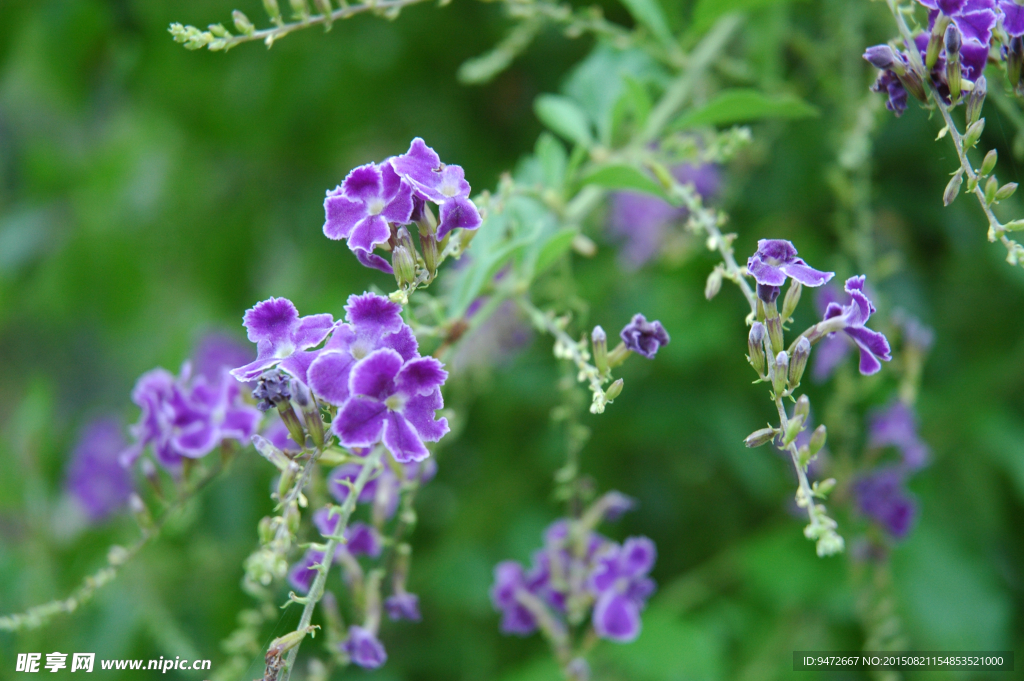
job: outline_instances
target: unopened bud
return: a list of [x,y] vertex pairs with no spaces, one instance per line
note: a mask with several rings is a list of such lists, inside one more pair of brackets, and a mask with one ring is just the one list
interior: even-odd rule
[[787,384],[789,360],[788,354],[784,351],[780,351],[776,356],[774,362],[774,372],[772,378],[773,387],[775,391],[776,395],[783,395]]
[[995,201],[1001,201],[1007,199],[1014,194],[1019,184],[1012,182],[1009,183],[1005,184],[996,191],[995,196]]
[[1024,64],[1024,37],[1018,36],[1010,39],[1007,49],[1006,62],[1006,74],[1008,82],[1011,88],[1016,88],[1021,80],[1022,70],[1022,64]]
[[964,150],[971,148],[978,142],[985,126],[985,118],[981,118],[969,126],[968,126],[963,139]]
[[236,30],[245,35],[251,35],[255,32],[255,27],[245,14],[238,10],[234,10],[232,13],[233,22]]
[[607,334],[600,325],[595,326],[591,334],[592,348],[595,365],[599,372],[604,375],[608,370]]
[[822,448],[826,442],[827,430],[824,424],[822,424],[815,429],[808,444],[811,455],[816,455]]
[[754,322],[751,327],[748,337],[748,360],[759,376],[763,376],[765,372],[765,364],[764,343],[767,333],[764,325],[759,322]]
[[962,184],[963,178],[962,172],[958,171],[953,176],[944,190],[943,199],[944,206],[948,206],[957,198]]
[[420,232],[420,243],[422,251],[424,263],[431,277],[436,274],[439,256],[438,243],[434,235],[426,235]]
[[772,441],[776,435],[776,430],[770,427],[757,430],[752,433],[745,438],[744,441],[745,446],[749,448],[758,447]]
[[944,36],[947,27],[950,23],[950,18],[944,14],[938,13],[933,25],[926,51],[925,60],[925,66],[930,70],[936,65],[944,40]]
[[985,156],[979,171],[981,175],[989,175],[994,169],[998,159],[998,154],[996,150],[992,148]]
[[790,366],[789,383],[790,388],[794,389],[799,385],[807,365],[811,347],[809,340],[804,336],[797,341]]
[[271,642],[266,655],[268,659],[281,656],[286,652],[298,646],[307,635],[319,627],[313,625],[301,630],[296,630],[275,639]]
[[796,438],[803,429],[804,423],[804,418],[800,416],[797,416],[788,420],[786,426],[783,439],[783,445],[787,447],[794,442]]
[[280,9],[277,0],[263,0],[263,4],[268,17],[276,24],[280,25],[282,22]]
[[288,494],[295,481],[299,468],[294,462],[289,462],[289,465],[281,473],[278,486],[278,500],[283,501]]
[[985,76],[982,75],[975,81],[973,89],[967,98],[966,109],[966,118],[968,125],[972,124],[978,121],[982,112],[983,106],[987,92],[987,82]]
[[307,0],[289,0],[292,11],[293,18],[299,19],[304,22],[309,20],[310,10]]
[[270,516],[265,516],[258,522],[258,535],[261,545],[266,545],[271,543],[275,537],[274,524]]
[[415,265],[413,257],[404,245],[397,245],[392,252],[392,267],[396,281],[399,287],[405,287],[412,283],[415,279]]
[[611,384],[605,392],[606,399],[610,401],[613,400],[621,394],[624,384],[623,378],[619,378]]
[[802,291],[802,284],[796,280],[792,280],[784,300],[781,315],[783,320],[790,319],[799,303]]
[[772,348],[772,353],[779,353],[784,347],[784,342],[782,320],[778,315],[767,318],[766,322],[768,333]]
[[758,283],[756,289],[757,297],[765,303],[774,304],[780,293],[780,287]]
[[794,418],[799,417],[806,421],[809,417],[810,405],[809,398],[805,395],[801,395],[796,402],[793,413]]
[[863,56],[871,65],[880,70],[889,70],[896,66],[899,58],[889,45],[877,45],[872,47],[867,48]]
[[253,444],[258,453],[280,470],[285,471],[290,467],[292,462],[283,452],[267,439],[262,436],[257,434],[252,437]]
[[722,271],[718,266],[712,270],[707,279],[704,293],[707,300],[713,299],[721,290],[723,276]]
[[995,201],[996,193],[999,187],[997,178],[993,175],[989,177],[989,178],[984,187],[984,194],[986,203],[991,204]]

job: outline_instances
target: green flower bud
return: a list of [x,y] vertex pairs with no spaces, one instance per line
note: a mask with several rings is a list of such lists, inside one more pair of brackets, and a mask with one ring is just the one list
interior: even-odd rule
[[744,439],[744,445],[749,448],[758,447],[768,443],[774,439],[777,433],[776,429],[768,427],[753,432]]
[[764,343],[767,333],[764,325],[759,322],[754,322],[751,327],[748,337],[748,360],[759,376],[763,376],[765,372],[765,362]]
[[621,394],[624,384],[624,380],[621,377],[611,384],[605,392],[605,396],[609,401],[613,400]]
[[774,370],[772,378],[773,387],[775,391],[776,395],[782,395],[785,390],[788,376],[789,360],[788,354],[784,351],[780,351],[775,358],[774,363]]
[[1018,184],[1014,182],[1010,182],[1005,184],[996,191],[995,196],[995,201],[1001,201],[1007,199],[1014,194],[1018,186]]
[[255,32],[255,26],[244,13],[238,10],[234,10],[232,13],[232,17],[235,28],[239,33],[250,36]]
[[595,365],[599,372],[603,375],[609,371],[608,364],[607,335],[600,325],[594,327],[591,336],[593,354]]
[[799,303],[802,291],[802,284],[796,280],[792,280],[784,299],[781,317],[783,320],[790,319]]
[[789,375],[789,385],[790,389],[794,389],[799,385],[808,362],[811,346],[808,338],[804,336],[799,339],[794,349]]
[[996,150],[992,149],[984,157],[980,170],[980,175],[989,175],[994,169],[998,158],[998,154]]
[[816,428],[811,437],[809,444],[809,451],[812,456],[816,455],[822,448],[826,442],[827,434],[826,426],[823,423]]
[[770,316],[766,321],[767,328],[773,354],[778,353],[784,349],[784,335],[781,317],[776,314],[775,316]]
[[810,401],[807,395],[801,395],[798,399],[794,408],[793,414],[794,418],[799,417],[806,421],[809,416]]

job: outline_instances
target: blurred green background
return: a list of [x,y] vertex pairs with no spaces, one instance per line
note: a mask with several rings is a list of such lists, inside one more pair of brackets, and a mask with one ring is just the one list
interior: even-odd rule
[[[0,614],[62,596],[101,564],[109,544],[130,542],[138,530],[125,516],[83,533],[69,531],[61,500],[66,458],[83,424],[108,411],[134,422],[129,394],[136,377],[157,364],[175,371],[205,331],[221,328],[243,339],[241,313],[269,294],[290,297],[302,313],[341,312],[347,294],[393,282],[358,266],[344,245],[321,236],[323,194],[356,165],[404,151],[411,136],[422,136],[482,191],[529,151],[542,128],[531,108],[537,94],[556,91],[595,43],[548,30],[511,68],[485,87],[459,86],[457,66],[491,47],[510,26],[498,6],[460,0],[447,7],[415,6],[393,22],[367,17],[293,34],[268,51],[256,43],[223,54],[185,51],[166,34],[172,20],[199,25],[226,20],[235,7],[261,17],[258,2],[9,0],[0,4],[0,535]],[[791,675],[793,649],[850,650],[864,646],[865,571],[846,556],[819,561],[788,506],[794,487],[790,464],[767,449],[746,450],[741,440],[774,412],[745,361],[744,300],[728,283],[712,303],[702,293],[714,259],[694,242],[675,259],[626,274],[597,214],[589,231],[600,247],[596,258],[575,261],[579,295],[591,303],[585,322],[618,330],[636,310],[661,320],[674,339],[653,363],[632,360],[625,369],[626,392],[604,416],[583,418],[594,434],[581,456],[600,489],[616,488],[641,500],[639,509],[606,531],[616,538],[645,533],[660,547],[654,575],[661,587],[644,616],[644,634],[632,645],[603,644],[594,660],[595,679],[775,679]],[[910,650],[1024,649],[1024,273],[1003,263],[1004,250],[985,241],[983,217],[971,200],[942,209],[941,192],[954,163],[950,144],[933,142],[939,126],[913,104],[901,120],[878,111],[870,194],[879,327],[899,307],[936,329],[917,406],[934,463],[910,483],[921,510],[916,529],[891,555],[892,585],[885,595]],[[526,560],[561,509],[551,497],[551,476],[563,459],[561,431],[550,423],[560,371],[546,338],[535,338],[526,350],[490,369],[455,377],[449,399],[467,429],[439,453],[440,474],[421,494],[410,588],[421,595],[424,623],[384,627],[390,659],[376,679],[556,679],[542,640],[502,638],[487,596],[492,566],[503,558]],[[895,34],[884,4],[833,0],[748,2],[748,18],[718,76],[794,93],[820,108],[816,119],[755,125],[755,143],[727,168],[723,205],[743,259],[767,236],[792,239],[809,262],[844,277],[859,273],[863,251],[848,248],[850,209],[836,160],[872,76],[859,51]],[[88,606],[40,631],[0,636],[0,678],[13,678],[17,652],[95,652],[98,658],[224,658],[218,647],[250,600],[238,588],[258,519],[270,511],[268,465],[246,455]],[[818,415],[853,453],[863,441],[863,410],[889,402],[896,383],[891,371],[856,381],[850,365],[831,383],[809,390]],[[988,102],[984,145],[1001,151],[1000,179],[1019,181],[1013,118]],[[856,385],[857,410],[828,410],[834,387]],[[868,530],[864,519],[840,510],[841,527],[849,542]],[[663,3],[676,29],[690,26],[691,3]],[[629,25],[626,10],[606,2],[606,16]],[[295,625],[294,608],[283,615],[275,636]],[[169,672],[164,678],[196,679],[199,673]],[[809,299],[797,321],[813,321]],[[245,678],[263,673],[258,658]],[[927,671],[935,680],[961,676]]]

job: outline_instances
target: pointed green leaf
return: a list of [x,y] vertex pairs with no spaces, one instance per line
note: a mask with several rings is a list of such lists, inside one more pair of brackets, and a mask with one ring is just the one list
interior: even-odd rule
[[663,11],[657,0],[621,0],[636,21],[649,29],[654,36],[667,48],[673,49],[676,44]]
[[539,119],[550,129],[565,138],[588,148],[594,144],[594,140],[590,121],[581,108],[572,100],[567,97],[556,95],[545,94],[537,97],[534,104],[535,112]]
[[728,125],[748,121],[770,118],[794,119],[818,116],[817,108],[795,96],[787,94],[771,95],[752,89],[733,89],[720,92],[709,102],[700,108],[685,112],[670,125],[671,129],[676,130],[704,125]]
[[632,166],[624,164],[611,164],[600,167],[586,175],[583,179],[583,184],[591,184],[610,189],[638,191],[656,196],[669,202],[669,197],[666,191],[658,182],[642,171]]

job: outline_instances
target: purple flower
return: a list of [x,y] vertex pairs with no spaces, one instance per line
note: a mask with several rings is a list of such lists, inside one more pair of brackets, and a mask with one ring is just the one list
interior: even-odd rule
[[433,357],[419,357],[407,361],[395,350],[385,348],[375,351],[361,360],[352,368],[349,380],[350,396],[333,421],[332,428],[343,445],[367,447],[382,442],[398,462],[421,461],[430,454],[422,441],[436,442],[449,431],[446,418],[435,419],[435,412],[444,406],[440,388],[448,376],[442,364]]
[[247,330],[249,340],[257,344],[257,360],[230,371],[239,381],[250,381],[256,378],[264,371],[280,364],[281,368],[304,382],[306,370],[312,357],[302,351],[319,345],[331,332],[336,325],[330,314],[320,314],[300,317],[293,303],[289,299],[272,297],[257,304],[244,314],[243,323]]
[[860,512],[873,520],[895,539],[904,539],[911,529],[916,513],[915,504],[904,488],[902,473],[894,469],[881,469],[856,481],[852,487]]
[[1017,37],[1024,36],[1024,8],[1013,0],[998,0],[999,9],[1002,15],[1002,22],[1004,30],[1012,37]]
[[[610,198],[609,229],[614,239],[624,242],[619,254],[620,261],[626,269],[635,270],[647,263],[661,250],[669,224],[687,219],[688,209],[681,207],[675,207],[656,197],[643,193],[625,191],[613,193]],[[693,184],[696,191],[702,198],[709,198],[718,192],[722,180],[717,167],[711,164],[696,165],[684,164],[673,168],[672,173],[681,184]]]
[[863,291],[865,277],[862,275],[849,278],[845,283],[844,289],[851,299],[850,304],[843,306],[836,302],[828,303],[825,314],[825,323],[834,320],[840,323],[841,327],[860,349],[860,372],[865,375],[873,374],[880,370],[882,361],[887,361],[891,359],[889,343],[883,334],[869,329],[865,326],[871,314],[875,312],[875,307]]
[[316,551],[310,548],[304,555],[301,560],[290,569],[287,578],[289,583],[295,591],[304,594],[308,593],[318,573],[315,566],[320,564],[324,560],[325,553],[321,551]]
[[630,642],[637,638],[641,629],[640,613],[655,588],[654,582],[647,577],[656,559],[656,550],[653,542],[645,537],[634,537],[626,540],[621,547],[616,546],[601,555],[590,579],[590,588],[597,599],[592,617],[594,628],[599,636],[618,642]]
[[93,420],[84,429],[71,455],[66,476],[65,488],[93,523],[103,520],[124,506],[133,490],[132,480],[128,471],[120,465],[118,458],[127,445],[120,423],[114,416]]
[[835,273],[818,271],[807,265],[805,261],[797,256],[797,251],[790,241],[779,239],[763,239],[758,241],[758,249],[748,260],[747,269],[759,285],[781,287],[789,277],[807,286],[816,287],[828,282]]
[[884,70],[879,75],[875,82],[870,89],[875,92],[884,93],[887,95],[886,107],[898,117],[902,115],[907,107],[908,93],[903,83],[893,70]]
[[353,663],[363,668],[372,669],[381,667],[387,660],[387,655],[383,645],[371,631],[359,626],[353,625],[349,627],[348,638],[340,644],[341,649],[348,655]]
[[155,369],[141,376],[132,392],[132,399],[141,409],[140,420],[129,429],[136,442],[120,455],[121,465],[130,466],[147,446],[151,445],[157,461],[170,470],[177,471],[183,458],[202,458],[228,438],[247,444],[257,431],[262,417],[260,411],[241,400],[241,384],[224,371],[217,382],[210,383],[203,375],[191,376],[190,364],[186,362],[178,378],[163,369]]
[[419,600],[417,595],[406,592],[402,592],[392,595],[385,599],[384,605],[390,619],[396,621],[403,619],[416,622],[421,621],[421,616],[419,608]]
[[[380,510],[384,518],[391,518],[397,509],[402,481],[391,466],[385,466],[380,474],[371,479],[364,487],[357,501],[361,503],[373,503],[375,508]],[[328,490],[338,503],[344,503],[350,491],[344,481],[354,481],[359,473],[362,465],[351,463],[339,466],[332,470],[328,477]],[[437,464],[432,458],[421,461],[399,464],[407,481],[415,480],[422,484],[430,481],[437,472]]]
[[202,376],[210,383],[219,381],[222,372],[247,363],[253,360],[251,349],[227,334],[211,333],[202,338],[193,354],[192,363],[193,370],[196,375]]
[[659,321],[648,322],[643,314],[637,313],[632,319],[620,332],[620,336],[623,342],[628,349],[649,359],[653,358],[661,347],[668,344],[671,339]]
[[454,228],[472,230],[480,227],[481,219],[474,203],[469,199],[470,187],[460,166],[442,164],[437,153],[418,137],[413,140],[407,153],[390,159],[391,165],[400,176],[411,184],[421,199],[430,201],[440,206],[440,221],[436,237],[440,241]]
[[530,634],[536,629],[537,623],[532,613],[524,606],[520,602],[517,596],[519,590],[529,591],[525,574],[521,565],[514,561],[505,561],[496,566],[494,572],[494,583],[490,593],[493,606],[503,614],[500,626],[501,633],[523,636]]
[[401,179],[389,162],[385,162],[378,165],[372,163],[358,167],[351,171],[342,184],[328,194],[324,203],[326,219],[323,229],[324,235],[333,240],[346,239],[351,250],[356,253],[371,253],[375,247],[387,243],[391,236],[390,222],[402,225],[409,223],[413,207],[412,200],[412,190],[409,184]]
[[[950,19],[962,35],[961,54],[964,68],[963,73],[964,77],[972,81],[981,75],[987,58],[993,30],[999,17],[996,7],[996,0],[917,0],[921,4],[929,9],[929,29],[933,28],[940,14]],[[1000,0],[999,5],[1013,5],[1012,0]]]
[[916,420],[912,409],[902,401],[897,400],[883,410],[875,412],[869,417],[868,436],[868,443],[870,447],[894,446],[901,452],[904,467],[909,471],[917,470],[925,466],[929,459],[929,447],[918,437]]
[[411,360],[418,355],[417,341],[411,330],[402,319],[400,305],[373,293],[350,296],[346,305],[346,324],[338,325],[328,341],[309,364],[306,374],[310,388],[321,399],[336,406],[343,406],[349,397],[349,376],[356,363],[374,351],[384,348],[388,348],[400,354],[404,360]]

